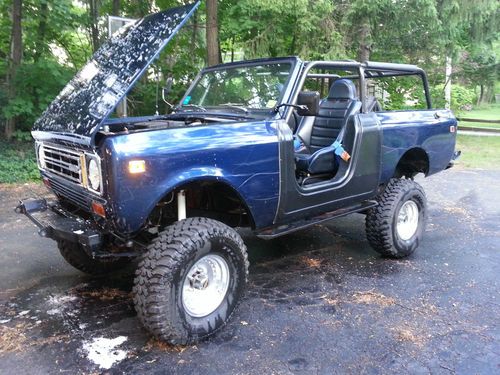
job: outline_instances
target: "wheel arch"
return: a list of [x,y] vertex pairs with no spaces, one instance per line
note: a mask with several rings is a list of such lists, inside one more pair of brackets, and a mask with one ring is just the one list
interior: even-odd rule
[[417,173],[423,173],[426,177],[429,172],[429,157],[427,153],[423,148],[419,147],[413,147],[405,152],[400,158],[396,166],[392,177],[397,178],[405,177],[409,178],[413,178]]
[[[180,182],[173,186],[169,187],[165,193],[158,199],[155,205],[149,213],[148,221],[157,214],[159,207],[167,205],[171,205],[171,210],[175,216],[174,223],[178,219],[176,215],[177,211],[177,193],[184,190],[186,194],[187,217],[193,217],[197,216],[210,218],[218,220],[231,227],[242,226],[248,226],[254,229],[255,225],[254,215],[247,202],[237,189],[230,182],[223,178],[216,176],[203,176]],[[237,216],[240,216],[238,221]]]

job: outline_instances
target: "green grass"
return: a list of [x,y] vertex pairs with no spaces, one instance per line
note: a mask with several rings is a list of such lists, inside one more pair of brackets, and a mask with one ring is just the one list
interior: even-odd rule
[[33,142],[18,142],[20,141],[7,142],[3,140],[0,140],[0,183],[20,183],[30,181],[35,181],[40,179],[39,170],[38,172]]
[[500,136],[482,136],[458,135],[457,140],[456,150],[461,150],[462,154],[458,160],[457,165],[467,168],[496,169],[500,169]]
[[[479,119],[492,120],[500,120],[500,103],[496,103],[494,104],[484,105],[467,112],[462,112],[458,117]],[[461,126],[479,127],[486,128],[495,128],[500,129],[500,124],[479,123],[473,122],[460,122]]]

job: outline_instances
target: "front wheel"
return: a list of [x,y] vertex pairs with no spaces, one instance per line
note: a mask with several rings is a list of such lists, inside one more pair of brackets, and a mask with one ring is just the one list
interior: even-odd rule
[[134,283],[134,302],[138,317],[148,331],[161,340],[174,344],[187,344],[196,342],[212,335],[228,321],[242,296],[246,285],[248,272],[248,262],[246,248],[238,233],[224,224],[207,218],[189,218],[178,222],[167,228],[152,242],[139,264]]
[[424,190],[420,185],[412,180],[404,179],[391,179],[384,191],[378,198],[378,205],[368,211],[366,218],[366,232],[367,238],[370,244],[376,251],[385,256],[395,258],[403,258],[413,253],[418,246],[422,239],[425,228],[425,223],[427,211],[427,202]]

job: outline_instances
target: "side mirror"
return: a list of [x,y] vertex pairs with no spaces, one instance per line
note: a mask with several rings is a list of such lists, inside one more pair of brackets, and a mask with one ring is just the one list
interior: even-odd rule
[[168,105],[169,105],[171,109],[174,106],[166,100],[166,98],[169,94],[171,91],[173,83],[173,79],[172,77],[168,77],[166,80],[166,83],[164,87],[162,87],[162,100]]
[[314,116],[318,115],[319,111],[319,106],[320,96],[319,92],[315,91],[302,91],[298,94],[297,105],[303,108],[297,109],[298,115],[303,116]]

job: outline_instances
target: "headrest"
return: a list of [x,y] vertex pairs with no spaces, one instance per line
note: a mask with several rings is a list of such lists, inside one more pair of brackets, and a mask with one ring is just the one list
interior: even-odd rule
[[319,92],[315,91],[301,91],[298,96],[297,103],[299,105],[305,105],[308,109],[304,111],[296,111],[301,116],[315,116],[318,114],[319,110],[320,96]]
[[356,89],[355,85],[351,80],[345,79],[339,79],[334,82],[331,87],[329,92],[328,99],[349,99],[353,100],[357,98]]

